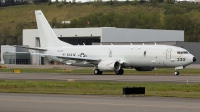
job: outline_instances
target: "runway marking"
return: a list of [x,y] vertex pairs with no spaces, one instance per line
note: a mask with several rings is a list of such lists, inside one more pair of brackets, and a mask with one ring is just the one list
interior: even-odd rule
[[4,99],[0,99],[1,101],[5,100],[4,101],[24,102],[29,102],[44,103],[54,103],[69,104],[79,104],[94,105],[103,105],[118,106],[130,106],[145,107],[150,107],[165,108],[177,108],[192,109],[200,109],[200,107],[196,107],[180,106],[170,106],[154,105],[147,105],[133,104],[135,103],[131,104],[121,104],[105,103],[99,103],[91,102],[93,103],[85,102],[71,102],[55,101],[45,101],[29,100],[18,100]]

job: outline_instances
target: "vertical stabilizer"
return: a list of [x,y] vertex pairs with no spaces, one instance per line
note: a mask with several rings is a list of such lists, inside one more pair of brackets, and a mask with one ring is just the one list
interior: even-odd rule
[[66,43],[58,39],[56,35],[46,19],[43,14],[41,10],[36,10],[35,13],[37,24],[39,36],[40,37],[41,47],[58,47],[71,46],[71,44]]

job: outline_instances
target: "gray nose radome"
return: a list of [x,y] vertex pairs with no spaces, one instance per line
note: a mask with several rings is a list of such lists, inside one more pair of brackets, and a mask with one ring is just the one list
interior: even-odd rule
[[193,62],[195,62],[197,60],[194,56],[193,58]]

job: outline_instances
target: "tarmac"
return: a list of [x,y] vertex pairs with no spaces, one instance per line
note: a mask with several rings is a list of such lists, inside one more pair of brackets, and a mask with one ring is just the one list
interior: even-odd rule
[[[188,98],[159,97],[139,96],[128,96],[124,97],[123,95],[104,96],[100,95],[73,95],[51,94],[33,94],[11,93],[0,93],[0,112],[57,112],[55,111],[62,112],[134,112],[194,112],[200,112],[200,99]],[[191,83],[200,84],[200,76],[196,75],[187,76],[161,75],[163,76],[155,75],[147,75],[149,74],[141,75],[142,74],[134,75],[104,75],[82,74],[75,74],[53,73],[22,73],[18,74],[10,73],[0,73],[0,79],[5,80],[44,80],[67,81],[97,81],[108,82],[106,81],[113,82],[149,82],[172,83],[185,83],[189,84]],[[26,66],[22,65],[18,66],[14,65],[6,65],[7,67],[11,68],[21,68],[19,67],[28,68],[36,68],[40,67],[45,68],[52,68],[59,67],[74,69],[82,69],[82,68],[70,66],[60,66],[50,65],[40,66],[34,65]],[[200,68],[200,65],[191,65],[187,68]]]
[[0,79],[5,80],[47,80],[66,81],[90,81],[109,82],[151,82],[170,83],[184,83],[186,84],[193,83],[195,84],[200,83],[200,75],[183,76],[179,75],[180,76],[168,75],[151,75],[145,74],[139,75],[141,74],[135,75],[114,75],[116,74],[110,75],[100,75],[86,74],[82,74],[56,73],[17,73],[0,73]]
[[0,93],[0,111],[3,112],[199,112],[200,110],[200,100],[198,99],[183,98],[157,97],[138,96],[140,97],[133,96],[131,98],[130,96],[126,97],[120,96],[111,96],[89,95],[70,95],[48,94],[28,94],[8,93]]

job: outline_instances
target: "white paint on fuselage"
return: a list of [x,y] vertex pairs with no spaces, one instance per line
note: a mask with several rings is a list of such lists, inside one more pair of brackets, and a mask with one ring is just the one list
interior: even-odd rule
[[[98,58],[102,60],[116,60],[124,62],[125,66],[128,67],[143,67],[145,66],[150,67],[148,66],[157,67],[171,67],[186,66],[193,62],[193,57],[195,57],[191,54],[178,54],[177,51],[188,51],[184,49],[179,47],[163,45],[87,45],[79,46],[81,45],[77,46],[71,46],[63,47],[55,48],[57,47],[51,48],[47,48],[48,50],[47,54],[54,54],[62,56],[67,55],[76,56],[80,56],[83,52],[85,56],[94,58]],[[185,61],[178,61],[177,58],[185,58]],[[167,52],[167,49],[171,49],[171,52]],[[110,51],[112,52],[111,57],[110,55]],[[85,64],[82,66],[86,66]]]

